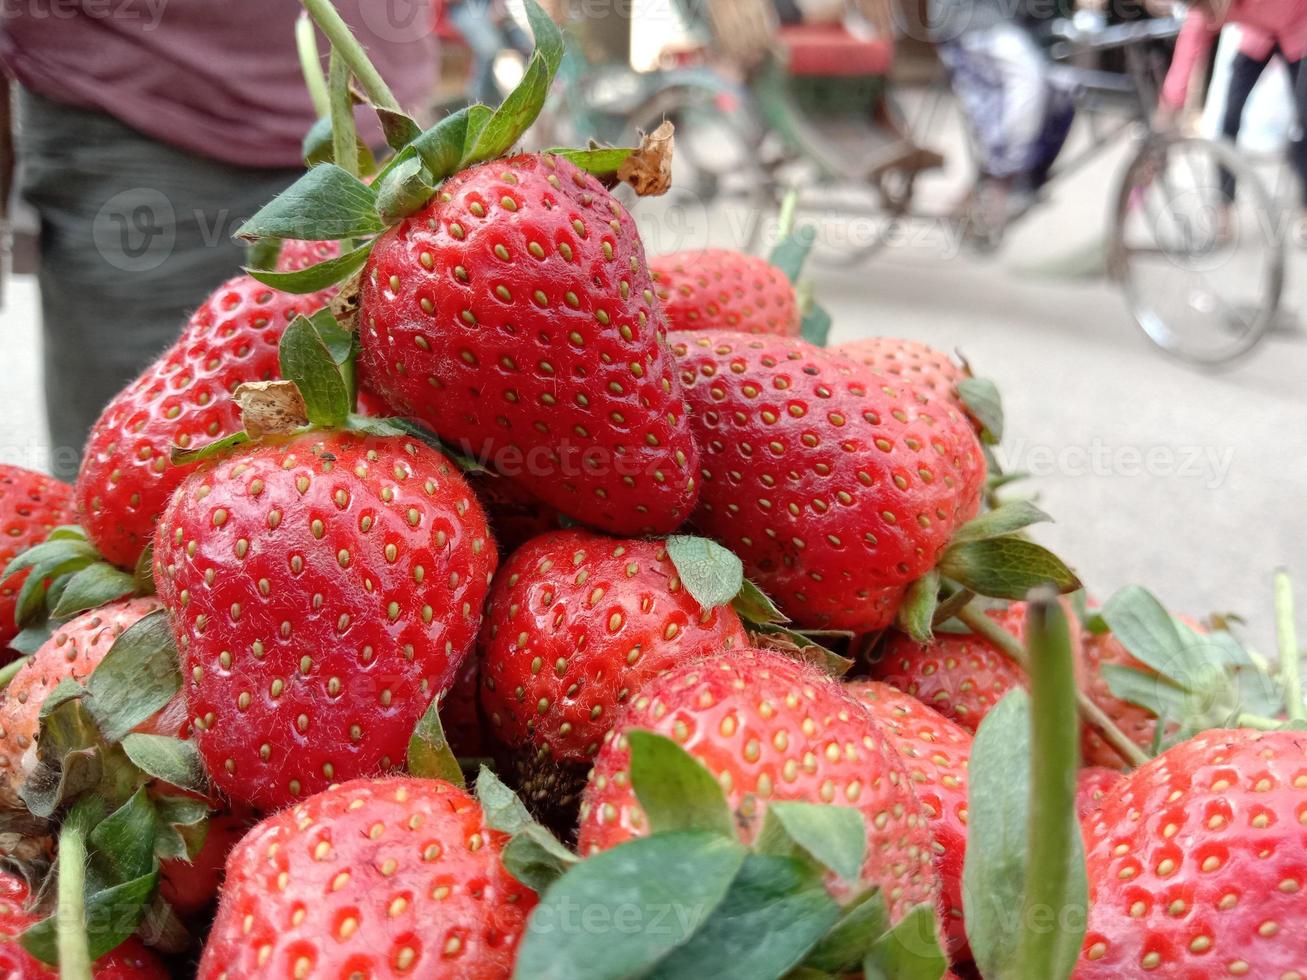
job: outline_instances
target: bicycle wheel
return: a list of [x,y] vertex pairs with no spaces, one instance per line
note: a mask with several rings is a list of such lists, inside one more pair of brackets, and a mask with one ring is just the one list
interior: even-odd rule
[[1254,348],[1277,314],[1284,274],[1284,252],[1280,215],[1257,172],[1229,145],[1201,138],[1166,139],[1152,138],[1145,142],[1125,171],[1116,202],[1109,266],[1122,286],[1131,314],[1149,339],[1166,353],[1198,365],[1213,367],[1229,364]]

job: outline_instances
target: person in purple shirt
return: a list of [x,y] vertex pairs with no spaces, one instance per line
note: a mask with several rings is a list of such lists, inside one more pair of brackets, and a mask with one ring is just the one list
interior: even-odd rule
[[[302,172],[301,144],[316,117],[301,74],[295,43],[297,0],[21,0],[0,5],[0,60],[19,85],[17,147],[20,191],[39,216],[41,236],[39,282],[43,318],[45,387],[53,469],[64,478],[75,472],[86,434],[106,402],[177,336],[189,312],[216,286],[237,272],[244,255],[230,233]],[[419,115],[434,90],[437,66],[430,0],[335,0],[404,106]]]

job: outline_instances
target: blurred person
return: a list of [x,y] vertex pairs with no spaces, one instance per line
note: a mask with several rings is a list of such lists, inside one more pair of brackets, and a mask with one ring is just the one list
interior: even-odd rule
[[[84,0],[11,0],[0,15],[0,61],[19,84],[17,146],[20,192],[35,210],[40,224],[39,286],[43,318],[45,394],[55,474],[66,479],[74,476],[87,432],[106,403],[176,338],[188,315],[214,287],[238,272],[245,256],[231,232],[302,173],[301,143],[316,116],[299,68],[293,28],[302,7],[294,0],[117,0],[112,5]],[[428,0],[334,0],[404,105],[417,110],[434,90],[436,66]],[[378,143],[378,128],[364,134]]]
[[509,13],[503,0],[448,0],[445,13],[449,21],[464,39],[472,55],[472,66],[467,95],[470,101],[477,101],[490,105],[497,105],[506,93],[502,92],[495,75],[495,59],[503,49],[512,49],[526,57],[532,52],[532,43],[523,30]]
[[978,152],[980,172],[970,203],[976,233],[995,244],[1005,224],[1030,206],[1047,177],[1068,133],[1074,112],[1071,96],[1052,84],[1049,59],[1036,43],[1032,28],[1049,5],[1033,0],[929,0],[932,36],[971,131]]
[[[1222,134],[1232,142],[1237,141],[1245,106],[1259,77],[1277,53],[1286,62],[1293,92],[1298,134],[1290,143],[1289,158],[1299,180],[1303,211],[1295,225],[1294,236],[1299,245],[1307,243],[1307,126],[1307,78],[1300,69],[1307,52],[1307,0],[1202,0],[1190,4],[1161,94],[1156,120],[1159,128],[1174,128],[1187,102],[1191,81],[1196,71],[1204,67],[1215,38],[1225,24],[1236,24],[1240,30],[1240,45],[1231,67],[1229,87],[1222,122]],[[1221,191],[1227,206],[1222,218],[1222,234],[1229,236],[1236,185],[1232,174],[1222,172]]]

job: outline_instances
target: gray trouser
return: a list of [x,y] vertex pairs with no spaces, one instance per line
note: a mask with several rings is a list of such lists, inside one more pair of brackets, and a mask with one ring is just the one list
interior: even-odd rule
[[176,338],[190,312],[219,284],[239,272],[244,250],[230,237],[236,227],[297,177],[298,170],[243,170],[163,145],[102,113],[66,106],[25,90],[21,95],[18,146],[21,193],[39,214],[41,235],[39,282],[43,317],[45,394],[54,474],[68,480],[74,474],[88,430],[108,401]]

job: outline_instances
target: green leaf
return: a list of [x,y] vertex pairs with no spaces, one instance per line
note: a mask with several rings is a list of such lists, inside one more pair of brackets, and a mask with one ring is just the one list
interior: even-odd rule
[[475,791],[484,813],[487,824],[497,830],[512,835],[516,834],[536,822],[518,796],[487,766],[481,765],[476,782]]
[[505,868],[521,882],[541,894],[580,860],[541,825],[533,823],[514,836],[505,847],[502,857]]
[[1140,586],[1130,585],[1119,590],[1104,604],[1101,615],[1115,637],[1135,658],[1181,686],[1188,686],[1193,682],[1188,669],[1190,660],[1171,616],[1153,595]]
[[[306,167],[311,168],[320,164],[334,163],[334,152],[332,128],[330,117],[324,116],[317,119],[306,135],[301,147],[301,155]],[[361,138],[356,138],[356,150],[360,174],[365,175],[375,172],[376,162],[370,148]]]
[[1193,695],[1158,674],[1119,664],[1103,664],[1100,668],[1101,674],[1114,696],[1147,709],[1157,716],[1166,715],[1174,719],[1189,718],[1199,705]]
[[1050,585],[1060,592],[1069,592],[1080,587],[1079,580],[1056,555],[1039,545],[1021,538],[1005,537],[984,540],[968,541],[949,547],[939,565],[942,574],[979,595],[1015,600],[1024,599],[1030,590],[1041,585]]
[[98,751],[99,732],[83,700],[84,691],[76,681],[65,679],[48,696],[41,713],[40,736],[37,741],[37,764],[18,791],[31,813],[47,819],[67,800],[97,786],[102,775]]
[[284,292],[296,294],[306,294],[320,291],[345,280],[363,267],[375,243],[368,241],[362,245],[338,256],[315,264],[304,269],[284,272],[273,269],[245,268],[245,272],[264,284]]
[[702,764],[672,740],[652,732],[636,729],[624,733],[630,748],[629,772],[632,787],[644,811],[651,832],[678,831],[706,831],[736,839],[731,811],[720,784]]
[[770,855],[749,854],[726,895],[689,942],[672,952],[648,976],[657,980],[697,980],[711,976],[715,980],[776,980],[799,964],[839,917],[839,908],[820,880],[803,861]]
[[438,699],[433,699],[414,730],[408,745],[408,770],[412,775],[424,778],[441,779],[460,787],[464,787],[464,776],[444,734],[439,715]]
[[92,850],[92,864],[98,878],[110,886],[141,877],[152,869],[154,860],[154,835],[157,822],[157,814],[146,789],[142,786],[119,808],[97,824],[90,833],[88,840]]
[[790,856],[797,849],[823,867],[832,870],[847,882],[859,880],[866,855],[867,830],[860,812],[850,807],[794,802],[773,802],[767,808],[757,846],[761,852]]
[[954,533],[951,544],[992,539],[1012,534],[1034,524],[1052,521],[1051,517],[1032,503],[1022,500],[1004,503],[966,523]]
[[704,610],[731,603],[739,593],[744,583],[742,562],[733,552],[708,538],[675,534],[666,540],[667,551],[685,587]]
[[855,969],[862,963],[878,939],[889,930],[890,921],[883,894],[873,886],[841,910],[840,918],[805,959],[805,966],[833,974],[841,974]]
[[810,301],[805,306],[800,328],[800,334],[803,339],[817,346],[823,347],[827,345],[832,324],[832,318],[829,312],[820,304],[814,301]]
[[986,441],[992,444],[996,444],[1001,441],[1004,428],[1004,419],[1001,398],[998,388],[993,382],[987,379],[973,377],[964,379],[958,383],[958,393],[964,405],[982,426]]
[[420,156],[407,154],[378,183],[377,210],[382,220],[389,224],[397,223],[425,206],[434,192],[434,186]]
[[381,436],[409,436],[444,454],[465,474],[498,476],[473,457],[440,439],[433,431],[423,424],[411,419],[396,417],[382,419],[351,415],[347,423],[350,430]]
[[187,465],[210,459],[223,454],[250,441],[250,437],[248,433],[242,430],[205,445],[194,448],[184,449],[175,446],[170,449],[170,462],[175,466]]
[[922,644],[929,643],[933,637],[933,625],[938,599],[941,577],[937,569],[932,570],[912,583],[897,614],[897,624],[900,630],[906,633],[915,641]]
[[20,553],[8,564],[0,575],[0,581],[5,581],[20,571],[42,565],[56,567],[76,558],[95,560],[102,559],[97,550],[83,539],[62,537],[55,538],[52,534],[52,538]]
[[780,625],[791,621],[776,606],[770,598],[750,580],[745,579],[739,591],[731,602],[732,607],[740,617],[749,623],[760,625]]
[[373,106],[379,119],[387,144],[396,151],[400,151],[420,135],[421,129],[415,120],[402,111],[382,106]]
[[521,82],[504,100],[477,135],[463,161],[466,165],[502,156],[514,146],[534,121],[543,107],[563,54],[563,38],[559,28],[534,0],[526,0],[525,5],[529,23],[535,38],[535,48]]
[[592,174],[602,176],[616,173],[631,155],[636,151],[632,147],[595,147],[580,149],[557,147],[543,152],[567,159],[580,169]]
[[8,644],[10,649],[24,655],[33,654],[53,636],[54,629],[49,619],[44,619],[22,629]]
[[581,861],[546,891],[532,914],[518,950],[515,977],[533,980],[605,980],[646,975],[673,951],[688,942],[723,901],[749,853],[742,844],[710,831],[665,833],[637,839]]
[[[1029,854],[1031,726],[1029,696],[1022,690],[1013,690],[988,713],[976,733],[969,768],[968,807],[968,838],[963,878],[964,918],[971,948],[982,976],[1011,976],[1022,932],[1035,924],[1022,922],[1023,901]],[[1065,872],[1068,892],[1085,892],[1085,870],[1083,849],[1077,832],[1074,853]],[[1074,780],[1075,772],[1067,772],[1066,779]]]
[[757,643],[813,665],[833,677],[841,677],[853,667],[853,660],[837,653],[807,634],[784,626],[751,624],[750,629]]
[[[475,117],[482,125],[489,117],[467,107],[448,115],[434,126],[421,134],[413,143],[412,149],[425,166],[431,181],[440,181],[458,171],[468,145],[469,125]],[[492,111],[487,107],[482,107],[488,114]]]
[[337,427],[345,421],[353,407],[352,372],[345,371],[329,344],[339,326],[329,311],[321,311],[312,318],[297,316],[287,327],[280,342],[279,357],[282,376],[296,385],[302,395],[310,422],[323,427]]
[[940,945],[935,930],[935,911],[929,904],[921,904],[916,906],[873,946],[863,963],[865,980],[939,980],[948,969],[948,959]]
[[152,539],[143,548],[137,562],[133,575],[135,587],[135,594],[141,596],[152,595],[156,593],[154,578],[154,547]]
[[134,576],[105,562],[96,562],[73,574],[64,587],[53,607],[51,615],[60,620],[135,593],[136,583]]
[[90,955],[93,960],[103,956],[117,947],[136,930],[154,894],[158,879],[158,872],[156,868],[139,877],[89,895],[86,900],[86,916]]
[[775,245],[769,256],[769,262],[783,273],[792,284],[797,283],[804,265],[816,239],[816,229],[810,225],[802,225],[796,227]]
[[274,199],[237,230],[236,237],[250,241],[264,237],[309,240],[334,240],[370,236],[386,229],[376,212],[376,193],[371,187],[334,164],[320,164],[307,171],[296,183]]
[[122,748],[132,763],[148,775],[180,788],[203,793],[207,788],[206,776],[197,748],[193,742],[168,736],[132,732],[122,738]]
[[180,689],[181,679],[174,639],[165,612],[161,610],[141,618],[120,635],[87,681],[88,706],[105,740],[111,743],[118,742],[134,728],[163,708]]

